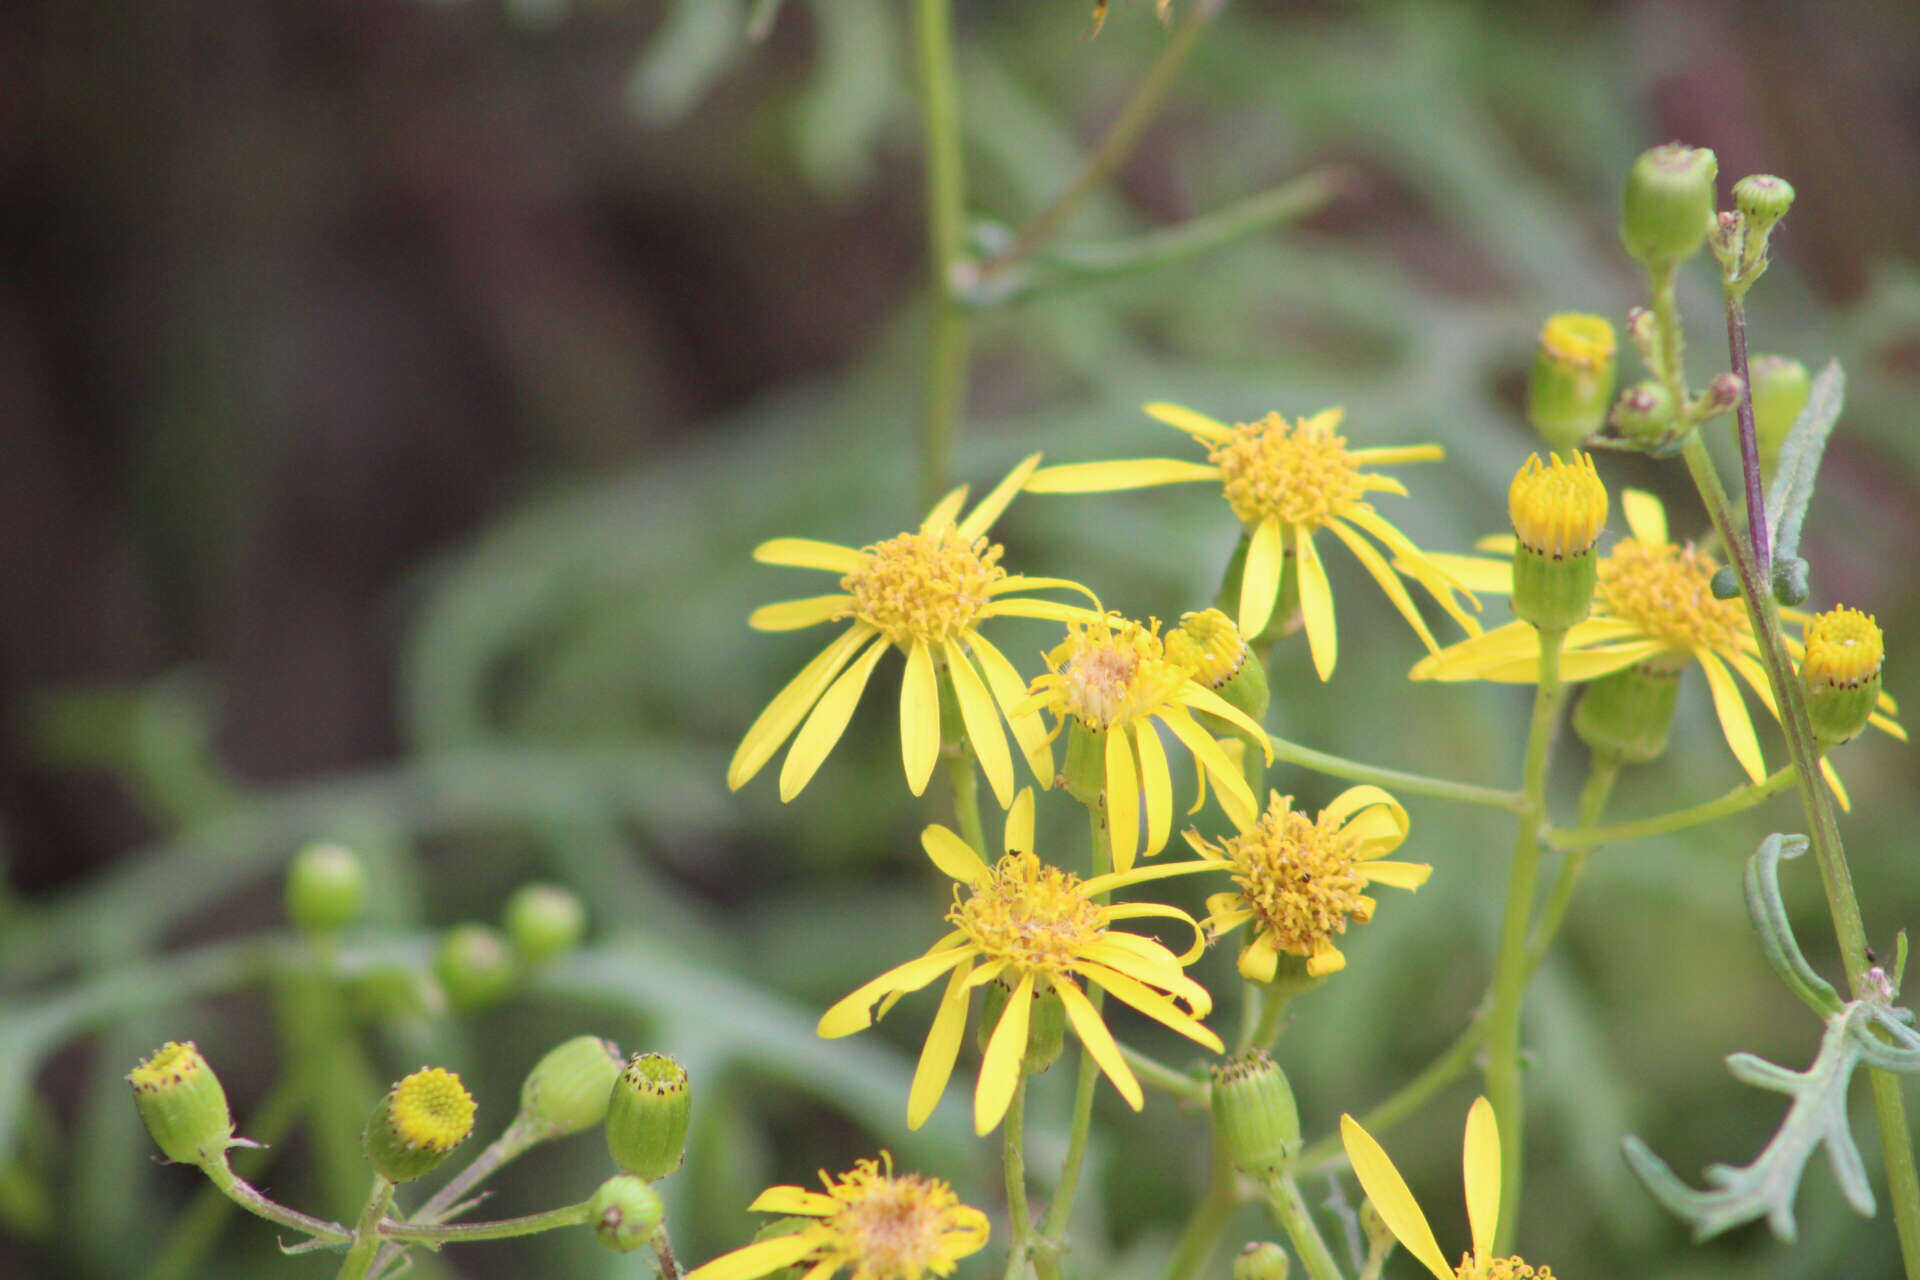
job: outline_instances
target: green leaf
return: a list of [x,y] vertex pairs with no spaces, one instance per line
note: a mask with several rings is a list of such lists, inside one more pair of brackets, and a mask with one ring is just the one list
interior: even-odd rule
[[1846,378],[1837,360],[1830,360],[1814,378],[1808,399],[1783,444],[1773,485],[1766,502],[1767,523],[1773,555],[1786,560],[1796,556],[1802,526],[1826,444],[1844,406]]

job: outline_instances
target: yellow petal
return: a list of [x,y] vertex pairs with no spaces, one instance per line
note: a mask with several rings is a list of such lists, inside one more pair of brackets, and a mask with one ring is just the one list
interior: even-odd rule
[[1099,598],[1088,588],[1074,580],[1052,577],[1020,575],[1010,575],[996,581],[987,588],[987,595],[992,598],[1011,593],[1055,589],[1063,589],[1076,591],[1086,596],[1099,611]]
[[972,953],[967,947],[953,947],[950,942],[965,936],[956,932],[926,954],[904,963],[869,981],[830,1007],[819,1020],[816,1033],[824,1038],[839,1038],[862,1030],[872,1024],[872,1005],[885,994],[917,991],[953,967],[968,960]]
[[778,1237],[749,1244],[713,1260],[685,1274],[684,1280],[754,1280],[798,1262],[818,1247],[818,1242],[807,1232]]
[[1344,521],[1335,519],[1328,526],[1348,547],[1431,652],[1439,651],[1439,646],[1414,604],[1399,577],[1378,552]]
[[1107,730],[1104,752],[1105,779],[1104,796],[1114,870],[1124,871],[1133,865],[1139,844],[1139,789],[1134,758],[1125,728]]
[[1622,493],[1621,504],[1632,536],[1642,543],[1658,545],[1667,543],[1669,539],[1668,525],[1662,502],[1651,493],[1635,489],[1627,489]]
[[1368,861],[1362,865],[1361,870],[1365,880],[1370,883],[1378,883],[1409,890],[1416,889],[1428,881],[1432,871],[1429,864],[1417,864],[1395,861]]
[[1016,714],[1014,709],[1026,698],[1026,684],[1006,657],[975,630],[965,636],[968,646],[979,661],[982,672],[1036,778],[1046,787],[1051,785],[1053,775],[1051,742],[1041,717],[1036,713]]
[[[1471,634],[1480,631],[1480,623],[1461,609],[1454,596],[1459,587],[1395,526],[1363,503],[1344,513],[1344,517],[1374,536],[1395,554],[1401,571],[1414,578],[1451,617]],[[1478,611],[1479,603],[1469,593],[1468,602]]]
[[1171,782],[1166,755],[1158,734],[1150,720],[1135,726],[1135,744],[1139,758],[1147,825],[1146,856],[1155,856],[1164,849],[1170,837],[1173,805]]
[[999,805],[1004,809],[1012,802],[1014,784],[1013,767],[999,713],[987,689],[957,640],[950,638],[943,643],[947,670],[952,683],[967,737]]
[[1101,1068],[1130,1107],[1139,1111],[1144,1106],[1144,1097],[1137,1079],[1125,1062],[1098,1012],[1078,987],[1064,981],[1055,985],[1069,1020],[1087,1052]]
[[1728,744],[1752,781],[1761,782],[1766,775],[1763,759],[1751,717],[1733,677],[1715,654],[1705,648],[1695,649],[1695,656],[1706,676],[1712,693],[1716,712]]
[[1034,850],[1034,796],[1031,788],[1021,788],[1006,816],[1003,845],[1005,852],[1030,852]]
[[1353,815],[1371,807],[1380,806],[1393,815],[1403,833],[1407,826],[1405,810],[1392,795],[1380,787],[1370,784],[1361,784],[1349,788],[1338,796],[1323,809],[1321,816],[1330,819],[1337,824],[1345,824]]
[[1030,478],[1039,464],[1042,455],[1036,452],[1023,459],[980,503],[958,526],[959,535],[968,542],[984,534],[999,517]]
[[[1217,694],[1194,683],[1190,684],[1175,697],[1181,705],[1208,712],[1251,735],[1266,746],[1265,754],[1269,764],[1273,758],[1270,740],[1263,727],[1244,712],[1226,701]],[[1233,750],[1236,756],[1245,749],[1245,743],[1235,738],[1221,741],[1222,751]],[[1235,760],[1234,771],[1239,772],[1241,768]]]
[[777,538],[762,543],[751,553],[756,561],[772,565],[823,570],[845,575],[863,567],[867,559],[864,553],[854,548],[812,539],[794,538]]
[[909,1129],[917,1129],[929,1117],[943,1094],[955,1064],[966,1025],[970,1002],[969,967],[964,965],[953,972],[923,1047],[911,1084],[907,1117]]
[[1330,677],[1337,659],[1337,638],[1330,585],[1323,565],[1314,549],[1311,529],[1296,528],[1295,537],[1299,597],[1312,657],[1319,677],[1324,681]]
[[843,611],[852,598],[844,593],[778,602],[756,609],[748,618],[748,625],[757,630],[773,632],[802,629],[832,620]]
[[1510,594],[1512,585],[1512,559],[1492,559],[1484,557],[1431,552],[1424,552],[1424,558],[1439,571],[1468,591],[1492,594]]
[[856,623],[814,658],[774,697],[745,734],[730,764],[727,777],[730,789],[739,789],[759,771],[783,743],[862,643],[876,635],[866,623]]
[[1015,597],[994,599],[982,611],[982,617],[1022,617],[1063,622],[1076,622],[1091,616],[1091,611],[1082,606],[1066,602],[1037,598]]
[[1277,516],[1268,516],[1261,521],[1250,536],[1239,589],[1238,628],[1248,642],[1261,635],[1267,628],[1282,585],[1284,560],[1281,524]]
[[970,485],[962,484],[947,493],[930,511],[920,526],[922,534],[930,534],[947,525],[955,522],[970,490]]
[[798,732],[783,764],[779,782],[779,793],[783,802],[789,801],[805,787],[843,733],[862,692],[880,658],[892,646],[884,637],[878,637],[871,646],[842,673],[819,699]]
[[1185,707],[1170,707],[1158,716],[1187,747],[1201,765],[1213,778],[1222,808],[1238,827],[1244,828],[1253,825],[1258,816],[1252,793],[1243,775],[1208,732],[1197,724]]
[[1238,972],[1249,981],[1268,983],[1277,975],[1278,952],[1270,935],[1263,932],[1256,935],[1240,952],[1236,961]]
[[1470,1109],[1463,1146],[1463,1175],[1472,1242],[1476,1259],[1484,1261],[1490,1255],[1497,1232],[1502,1177],[1499,1135],[1494,1109],[1485,1097],[1479,1097]]
[[975,1099],[974,1121],[977,1134],[986,1134],[999,1124],[1020,1080],[1027,1043],[1034,984],[1033,974],[1027,973],[1011,992],[984,1054]]
[[1438,1280],[1453,1280],[1454,1270],[1447,1264],[1429,1225],[1406,1183],[1380,1145],[1348,1114],[1341,1116],[1342,1139],[1357,1179],[1383,1220],[1403,1246],[1428,1268]]
[[1161,458],[1147,458],[1096,462],[1049,467],[1037,472],[1027,484],[1028,491],[1038,493],[1080,493],[1122,491],[1173,483],[1220,479],[1218,466]]
[[766,1189],[748,1207],[750,1212],[762,1212],[801,1216],[824,1216],[834,1211],[838,1204],[832,1196],[791,1185],[782,1185]]
[[[1088,981],[1097,983],[1122,1002],[1173,1030],[1216,1052],[1224,1052],[1224,1046],[1217,1035],[1195,1018],[1179,1008],[1172,999],[1154,991],[1136,979],[1116,969],[1087,964],[1080,969]],[[1202,1000],[1206,998],[1204,988],[1196,988]]]
[[1390,446],[1348,450],[1348,456],[1364,465],[1395,465],[1403,463],[1438,461],[1445,460],[1445,447],[1435,444],[1408,446]]
[[1166,402],[1154,402],[1143,406],[1144,411],[1151,416],[1208,443],[1219,443],[1232,438],[1234,429],[1218,420],[1184,407]]
[[941,871],[962,884],[973,885],[988,877],[989,869],[982,858],[957,834],[940,824],[931,824],[923,832],[921,843],[924,851]]
[[939,756],[941,737],[938,682],[929,648],[925,641],[916,639],[909,650],[900,695],[900,723],[903,763],[909,788],[916,797],[923,794]]

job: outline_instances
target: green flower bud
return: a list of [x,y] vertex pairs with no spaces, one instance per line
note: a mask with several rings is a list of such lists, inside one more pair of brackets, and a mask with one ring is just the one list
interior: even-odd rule
[[1607,517],[1608,496],[1589,455],[1574,453],[1571,466],[1555,455],[1545,467],[1535,454],[1519,469],[1510,487],[1509,511],[1518,540],[1513,560],[1512,603],[1516,615],[1540,628],[1565,629],[1588,617],[1597,579],[1596,539]]
[[1813,617],[1804,630],[1805,656],[1799,672],[1817,745],[1822,752],[1852,739],[1866,728],[1881,692],[1885,641],[1872,615],[1842,606]]
[[690,1093],[687,1073],[673,1058],[657,1053],[636,1053],[614,1084],[605,1123],[609,1149],[616,1163],[627,1172],[652,1181],[678,1170],[683,1160],[690,1110]]
[[1669,268],[1695,254],[1703,244],[1714,217],[1717,159],[1711,150],[1672,143],[1643,152],[1631,168],[1624,193],[1621,238],[1628,253],[1651,269]]
[[589,1201],[589,1222],[600,1244],[618,1252],[630,1252],[647,1244],[655,1237],[664,1218],[664,1206],[658,1192],[644,1179],[631,1175],[618,1175],[603,1182]]
[[363,1134],[363,1150],[376,1173],[390,1182],[403,1183],[417,1179],[439,1165],[472,1131],[477,1104],[456,1074],[437,1067],[421,1069],[401,1079],[374,1108]]
[[1621,392],[1611,412],[1611,421],[1614,429],[1620,436],[1644,444],[1652,444],[1665,437],[1674,424],[1672,397],[1661,383],[1649,380],[1637,383]]
[[1553,450],[1570,450],[1603,425],[1615,385],[1617,346],[1613,326],[1604,317],[1569,313],[1552,316],[1540,333],[1528,386],[1527,421]]
[[510,945],[499,933],[487,925],[471,922],[453,926],[442,938],[434,954],[434,972],[456,1014],[470,1012],[496,1003],[511,991],[518,978],[516,959]]
[[331,933],[354,920],[363,908],[366,894],[365,872],[357,855],[340,844],[315,842],[298,851],[289,867],[284,892],[286,914],[296,927],[308,933]]
[[528,884],[517,889],[508,899],[503,910],[505,932],[524,963],[536,967],[578,946],[585,930],[585,910],[580,898],[568,889],[552,884]]
[[1213,1069],[1211,1104],[1215,1132],[1235,1170],[1256,1177],[1280,1170],[1301,1147],[1297,1108],[1287,1079],[1265,1050],[1254,1050],[1231,1058]]
[[223,1086],[193,1042],[168,1042],[126,1076],[133,1089],[136,1103],[151,1136],[169,1161],[203,1166],[224,1161],[224,1152],[232,1143],[233,1126]]
[[1594,751],[1615,753],[1629,763],[1648,763],[1665,752],[1677,699],[1680,671],[1652,663],[1642,663],[1586,683],[1575,706],[1572,722],[1576,732]]
[[522,1087],[520,1123],[537,1126],[544,1136],[557,1137],[579,1132],[602,1122],[608,1112],[611,1092],[625,1062],[614,1043],[589,1035],[573,1037],[550,1051],[532,1068]]
[[1249,1242],[1233,1262],[1231,1272],[1232,1280],[1287,1280],[1291,1262],[1279,1243],[1269,1242]]
[[1743,177],[1733,187],[1735,207],[1746,220],[1752,233],[1764,235],[1787,214],[1795,198],[1794,188],[1785,180],[1775,176],[1762,174]]
[[[1041,1074],[1058,1060],[1062,1053],[1067,1020],[1064,1007],[1057,991],[1035,991],[1030,1001],[1028,1040],[1022,1064],[1023,1070],[1030,1075]],[[1007,1005],[1011,993],[1001,981],[987,983],[977,1033],[977,1047],[984,1053]]]
[[1762,355],[1752,358],[1749,368],[1758,453],[1763,476],[1770,480],[1776,471],[1780,453],[1791,429],[1809,399],[1811,382],[1808,370],[1800,361],[1777,355]]
[[1741,586],[1736,570],[1730,565],[1723,565],[1716,569],[1709,580],[1709,592],[1715,600],[1730,600],[1739,597],[1741,593]]

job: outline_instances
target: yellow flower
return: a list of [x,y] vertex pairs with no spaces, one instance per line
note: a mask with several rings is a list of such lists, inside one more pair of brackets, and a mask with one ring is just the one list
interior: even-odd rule
[[1431,651],[1439,647],[1392,566],[1362,534],[1370,534],[1397,556],[1401,571],[1419,583],[1470,633],[1480,629],[1453,599],[1458,586],[1364,498],[1370,491],[1407,495],[1399,480],[1360,469],[1366,465],[1438,460],[1445,455],[1438,445],[1352,450],[1337,430],[1344,411],[1334,407],[1292,424],[1275,412],[1254,423],[1230,426],[1181,406],[1158,402],[1146,406],[1147,413],[1187,433],[1209,449],[1207,464],[1164,459],[1139,459],[1050,467],[1036,472],[1027,483],[1028,492],[1099,492],[1203,480],[1219,481],[1248,538],[1239,591],[1238,626],[1250,640],[1268,629],[1289,557],[1296,563],[1301,610],[1316,670],[1324,681],[1333,671],[1338,651],[1331,587],[1313,541],[1315,533],[1326,528],[1347,545]]
[[998,564],[1003,549],[983,536],[1039,464],[1038,453],[1023,461],[963,519],[955,520],[968,493],[959,486],[934,507],[918,529],[861,549],[799,538],[774,539],[757,546],[753,557],[764,563],[840,573],[841,593],[770,604],[753,612],[748,623],[759,630],[784,631],[852,618],[852,624],[778,693],[746,733],[728,769],[729,788],[743,787],[794,734],[780,777],[780,799],[789,801],[802,790],[840,738],[879,659],[892,647],[907,657],[900,702],[903,762],[910,789],[919,796],[929,780],[941,747],[940,673],[950,678],[965,733],[1002,808],[1010,802],[1014,785],[1012,762],[1000,723],[1004,716],[1038,777],[1051,779],[1051,751],[1038,715],[1011,711],[1024,694],[1024,683],[1010,661],[977,630],[983,620],[1007,615],[1067,621],[1087,611],[1050,600],[1012,598],[1021,593],[1054,588],[1087,589],[1063,579],[1010,575]]
[[[1671,543],[1663,505],[1655,495],[1626,489],[1621,502],[1631,532],[1600,560],[1592,616],[1567,630],[1559,670],[1564,681],[1586,681],[1642,663],[1673,674],[1697,662],[1708,682],[1723,734],[1734,755],[1753,782],[1767,776],[1753,721],[1734,677],[1738,675],[1777,719],[1777,710],[1742,600],[1714,598],[1709,586],[1718,564],[1697,548]],[[1518,620],[1451,646],[1416,663],[1411,678],[1458,681],[1474,679],[1526,683],[1538,680],[1538,633],[1532,625]],[[1513,569],[1509,561],[1437,555],[1447,570],[1476,591],[1510,591]],[[1875,714],[1871,723],[1904,740],[1906,732],[1886,715]],[[1822,761],[1822,771],[1845,803],[1844,793],[1830,765]],[[1482,549],[1511,549],[1511,540],[1488,539]],[[1806,615],[1782,609],[1782,618],[1803,623]],[[1797,658],[1803,652],[1797,641],[1788,643]],[[1891,700],[1880,704],[1891,713]]]
[[889,1152],[877,1159],[860,1160],[852,1171],[831,1178],[821,1170],[824,1194],[788,1184],[767,1189],[750,1206],[751,1211],[817,1219],[795,1231],[759,1240],[715,1259],[687,1274],[686,1280],[753,1280],[787,1267],[806,1266],[805,1280],[824,1280],[850,1268],[855,1280],[917,1280],[924,1275],[950,1276],[960,1260],[985,1246],[991,1229],[985,1213],[961,1203],[947,1182],[911,1174],[894,1176]]
[[1385,790],[1367,784],[1348,789],[1313,819],[1291,808],[1292,798],[1271,792],[1269,805],[1256,824],[1215,844],[1189,830],[1185,838],[1200,856],[1228,868],[1239,890],[1210,895],[1204,927],[1212,940],[1252,920],[1254,935],[1237,958],[1241,975],[1252,981],[1273,981],[1281,952],[1307,958],[1307,974],[1316,977],[1343,969],[1345,961],[1333,938],[1346,930],[1348,919],[1363,923],[1371,919],[1376,903],[1362,891],[1372,881],[1412,890],[1425,883],[1432,869],[1427,865],[1376,860],[1400,846],[1409,828],[1406,812]]
[[1464,1184],[1473,1249],[1454,1268],[1447,1265],[1429,1224],[1404,1180],[1377,1141],[1348,1114],[1341,1117],[1342,1138],[1356,1176],[1368,1198],[1399,1242],[1439,1280],[1554,1280],[1549,1267],[1532,1267],[1516,1256],[1497,1258],[1489,1252],[1497,1231],[1502,1174],[1497,1123],[1492,1107],[1483,1096],[1473,1104],[1467,1120],[1463,1153]]
[[1132,866],[1139,846],[1141,798],[1145,800],[1148,857],[1164,848],[1171,833],[1173,806],[1170,772],[1155,720],[1165,725],[1191,751],[1200,770],[1214,778],[1223,808],[1238,826],[1253,821],[1256,803],[1242,771],[1191,713],[1195,710],[1209,712],[1265,744],[1268,738],[1259,724],[1198,681],[1194,668],[1169,658],[1155,622],[1143,625],[1109,613],[1070,623],[1067,638],[1048,655],[1048,671],[1032,681],[1031,694],[1015,711],[1049,710],[1062,726],[1073,720],[1099,741],[1104,755],[1104,784],[1113,867],[1122,873]]
[[[1198,924],[1176,907],[1147,903],[1108,905],[1099,898],[1111,890],[1166,876],[1211,869],[1212,863],[1187,862],[1083,879],[1043,863],[1033,851],[1032,792],[1024,788],[1008,814],[1004,856],[990,867],[965,841],[944,826],[932,825],[923,833],[922,845],[933,863],[957,882],[947,919],[955,928],[922,956],[897,966],[840,1000],[821,1017],[818,1033],[831,1039],[863,1030],[901,998],[948,974],[946,989],[923,1048],[911,1087],[907,1122],[916,1129],[932,1113],[954,1069],[974,989],[998,980],[1011,992],[985,1051],[974,1101],[975,1130],[984,1135],[1000,1123],[1020,1077],[1035,996],[1051,991],[1059,997],[1074,1033],[1131,1107],[1141,1109],[1144,1094],[1082,984],[1099,987],[1124,1003],[1218,1053],[1224,1051],[1220,1039],[1200,1022],[1212,1010],[1209,994],[1181,970],[1202,951]],[[1110,930],[1112,922],[1146,917],[1170,918],[1195,928],[1195,945],[1181,957],[1147,937]]]

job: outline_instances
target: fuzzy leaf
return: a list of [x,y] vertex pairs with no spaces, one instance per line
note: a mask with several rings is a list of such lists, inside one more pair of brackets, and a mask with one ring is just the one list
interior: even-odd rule
[[1815,479],[1827,442],[1844,406],[1846,378],[1837,360],[1830,360],[1813,379],[1808,399],[1783,444],[1773,484],[1766,503],[1767,526],[1774,555],[1782,560],[1796,557],[1803,519],[1812,497]]

